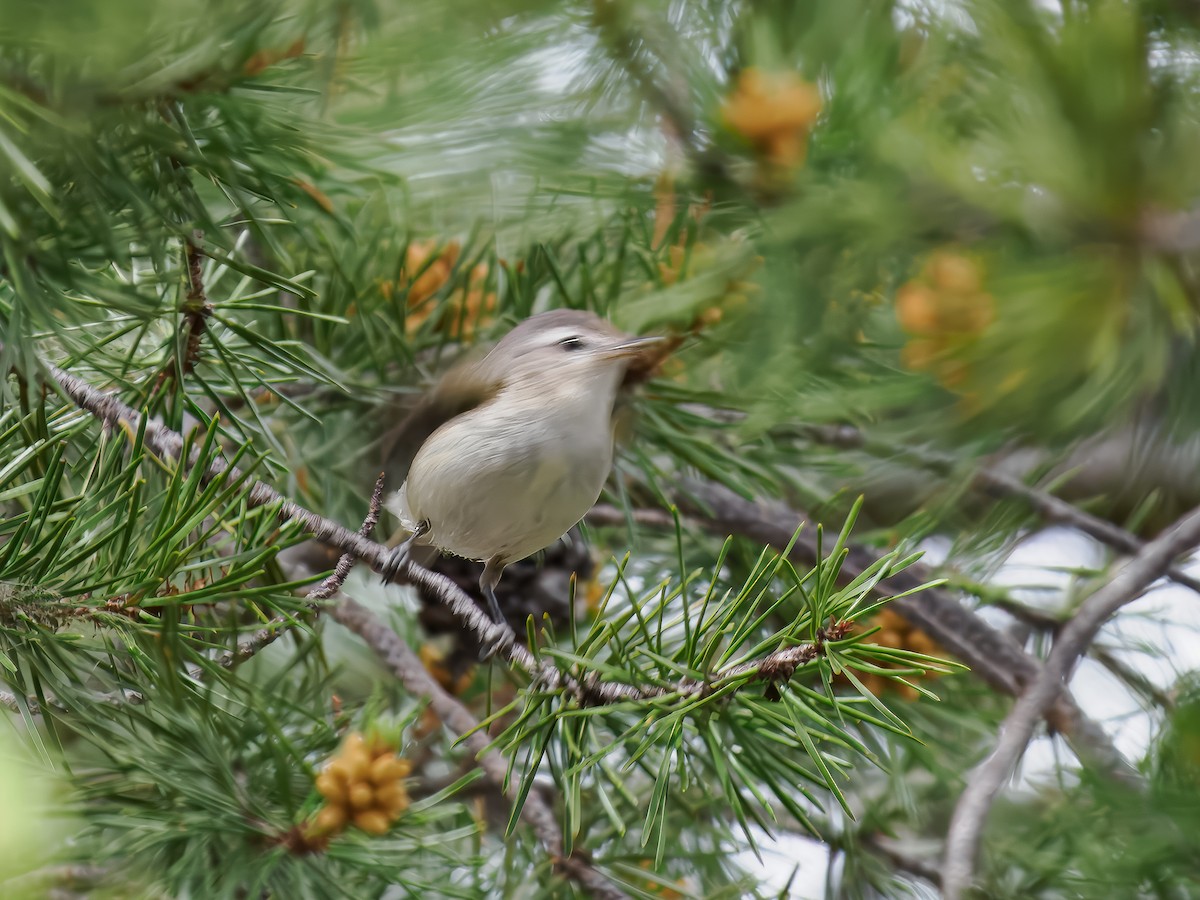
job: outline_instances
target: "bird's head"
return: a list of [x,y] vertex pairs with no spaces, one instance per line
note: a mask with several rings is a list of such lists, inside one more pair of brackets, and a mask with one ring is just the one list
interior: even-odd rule
[[502,377],[506,385],[542,383],[550,387],[567,381],[583,387],[598,379],[615,390],[631,361],[663,341],[660,337],[635,337],[624,332],[592,313],[578,310],[554,310],[533,316],[519,324],[498,343],[485,360],[487,367]]

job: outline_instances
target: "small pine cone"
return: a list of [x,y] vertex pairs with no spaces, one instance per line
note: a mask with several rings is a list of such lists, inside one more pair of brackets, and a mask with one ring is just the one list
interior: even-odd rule
[[376,808],[385,812],[390,819],[396,819],[407,807],[409,802],[407,793],[400,782],[396,781],[386,786],[377,789],[375,793],[375,800]]
[[355,826],[366,833],[377,836],[386,833],[390,827],[389,817],[382,811],[375,809],[369,809],[355,813],[353,820]]
[[349,805],[353,810],[362,811],[373,808],[375,804],[375,798],[373,789],[367,782],[356,782],[350,786],[348,793]]
[[332,803],[345,803],[347,796],[346,781],[328,769],[317,776],[315,783],[318,792],[328,801]]
[[326,804],[316,815],[313,821],[314,828],[320,834],[332,834],[341,832],[347,825],[349,818],[345,807],[337,804]]
[[347,782],[351,784],[365,779],[369,770],[371,759],[364,749],[357,752],[344,754],[342,758],[347,774]]
[[926,274],[938,290],[959,294],[970,294],[978,292],[982,288],[983,274],[978,262],[964,255],[949,251],[938,251],[927,261],[925,268]]
[[378,757],[372,764],[368,777],[373,785],[380,787],[399,781],[408,775],[411,767],[407,761],[393,754],[389,753]]
[[351,772],[346,760],[340,756],[334,756],[327,765],[323,774],[327,774],[333,779],[340,783],[343,787],[354,780]]

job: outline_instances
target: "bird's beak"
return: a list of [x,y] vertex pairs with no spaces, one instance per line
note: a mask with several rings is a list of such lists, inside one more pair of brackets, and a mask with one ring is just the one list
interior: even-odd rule
[[597,351],[599,355],[606,358],[626,358],[639,355],[649,348],[664,342],[665,338],[658,336],[649,336],[626,339]]

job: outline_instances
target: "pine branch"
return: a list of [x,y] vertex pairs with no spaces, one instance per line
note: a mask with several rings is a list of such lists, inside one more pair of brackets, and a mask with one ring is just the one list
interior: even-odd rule
[[[583,705],[595,706],[670,697],[687,698],[706,695],[717,685],[741,678],[751,681],[787,681],[800,666],[818,657],[824,639],[775,651],[757,660],[729,666],[702,680],[683,678],[667,686],[649,686],[602,680],[595,670],[582,677],[564,672],[549,661],[539,661],[529,649],[517,642],[509,626],[493,622],[463,590],[449,578],[409,562],[402,567],[397,577],[438,597],[476,636],[483,646],[494,646],[503,658],[529,675],[540,688],[549,691],[563,690]],[[381,574],[392,557],[390,549],[290,501],[261,481],[248,480],[247,506],[277,505],[279,519],[293,522],[316,539],[342,550],[345,558],[359,559]],[[56,366],[45,364],[52,379],[79,406],[111,426],[125,420],[133,433],[142,429],[142,414]],[[144,444],[152,453],[180,462],[184,443],[181,435],[155,422],[146,422]],[[200,479],[205,484],[218,477],[242,478],[242,474],[221,456],[214,456]],[[835,622],[827,639],[835,639],[842,624]],[[199,450],[193,450],[185,465],[195,466]]]
[[[430,675],[419,658],[397,634],[369,610],[344,594],[332,609],[331,617],[359,636],[396,677],[415,695],[427,698],[433,711],[450,730],[463,737],[463,741],[476,755],[476,760],[487,776],[511,800],[517,799],[517,786],[508,782],[508,766],[500,754],[490,749],[490,743],[480,724],[465,706],[441,687]],[[623,898],[628,895],[618,889],[580,854],[562,857],[562,833],[552,809],[536,791],[529,791],[520,812],[552,857],[555,868],[599,898]]]
[[[941,588],[927,588],[919,595],[893,598],[889,607],[936,640],[941,646],[965,663],[993,689],[1017,697],[1024,686],[1036,680],[1041,666],[1010,637],[990,626],[966,607],[950,592]],[[790,544],[799,524],[810,517],[779,502],[749,502],[726,488],[702,482],[689,482],[675,499],[702,529],[723,537],[733,533],[781,549]],[[1049,725],[1066,736],[1079,756],[1097,769],[1128,783],[1140,783],[1133,768],[1121,755],[1101,726],[1085,716],[1066,690],[1045,712]],[[880,596],[912,590],[935,577],[926,567],[916,564],[888,578],[888,590],[877,584],[872,592]],[[867,548],[849,544],[841,576],[851,581],[876,561],[876,555]],[[814,565],[818,559],[815,535],[800,532],[790,557],[804,565]],[[663,520],[657,511],[643,519],[648,524]],[[623,515],[612,524],[624,523]]]
[[[294,618],[277,616],[250,638],[240,643],[235,650],[228,651],[216,660],[224,668],[230,668],[241,664],[275,641],[297,624]],[[315,588],[305,595],[309,602],[308,611],[318,616],[323,608],[321,601],[328,599],[338,593],[356,562],[355,556],[345,552],[338,560],[334,572]],[[377,480],[369,502],[368,512],[358,534],[368,538],[378,523],[386,474],[381,473]]]
[[997,793],[1022,756],[1038,722],[1064,690],[1066,677],[1080,656],[1085,653],[1103,624],[1121,607],[1141,597],[1147,588],[1164,574],[1175,558],[1200,544],[1200,510],[1193,510],[1152,542],[1083,603],[1072,619],[1064,625],[1038,676],[1023,693],[1002,724],[994,751],[971,775],[954,811],[947,836],[943,875],[944,896],[949,900],[960,900],[970,888],[976,856],[984,824]]
[[[984,465],[972,476],[972,487],[994,499],[1013,498],[1022,500],[1047,523],[1069,526],[1122,553],[1139,554],[1147,546],[1145,541],[1113,523],[1097,517],[1050,493],[1028,485],[1020,479]],[[846,449],[864,449],[871,453],[876,445],[861,431],[851,426],[823,426],[807,428],[806,432],[822,443]],[[909,449],[905,453],[924,467],[944,475],[952,471],[953,463],[948,459],[930,453]],[[1200,580],[1190,575],[1181,567],[1173,563],[1164,572],[1170,579],[1200,595]]]
[[[145,702],[145,697],[141,692],[129,689],[113,691],[88,695],[88,700],[94,703],[117,706],[127,703],[139,704]],[[4,707],[15,713],[21,714],[28,710],[30,715],[41,715],[43,705],[34,697],[25,698],[24,705],[18,695],[5,691],[0,691],[0,707]],[[45,703],[59,713],[69,713],[71,708],[54,695],[46,695]]]
[[645,36],[629,27],[624,20],[627,14],[618,0],[594,0],[594,18],[612,54],[634,81],[646,99],[662,116],[671,132],[676,136],[702,175],[714,180],[728,182],[733,181],[728,162],[716,148],[704,145],[687,93],[687,81],[680,77],[671,78],[671,87],[665,87],[655,75],[645,49],[639,50],[639,44],[645,46]]
[[[538,659],[516,640],[510,628],[492,622],[451,579],[408,563],[399,576],[438,597],[485,646],[494,646],[512,664],[525,671],[546,691],[565,690],[584,705],[602,705],[674,695],[684,697],[707,693],[714,681],[751,675],[753,680],[788,677],[817,649],[816,644],[791,647],[716,674],[704,683],[685,678],[669,687],[651,687],[615,682],[601,682],[595,671],[580,679]],[[892,601],[895,609],[978,671],[993,686],[1011,695],[1037,675],[1038,667],[1014,642],[985,624],[945,592],[930,589],[918,600],[908,596]],[[771,512],[715,485],[692,484],[689,493],[705,495],[705,506],[720,505],[717,511],[690,509],[710,531],[739,533],[778,547],[788,545],[800,515],[778,503]],[[277,504],[280,519],[291,521],[321,541],[336,547],[381,573],[391,555],[388,548],[296,504],[261,482],[251,482],[247,500],[250,506]],[[1099,727],[1087,720],[1066,694],[1046,712],[1051,723],[1069,737],[1084,758],[1115,774],[1131,771]],[[56,366],[46,365],[51,377],[75,403],[107,423],[126,420],[135,432],[140,426],[141,414]],[[150,421],[145,428],[145,445],[156,454],[178,460],[184,447],[181,435]],[[852,579],[875,561],[869,551],[852,547],[842,571]],[[223,458],[215,457],[203,477],[205,482],[226,473],[238,476]],[[803,540],[796,543],[792,556],[815,564],[815,546]],[[900,590],[918,586],[920,575],[898,573],[912,582]]]

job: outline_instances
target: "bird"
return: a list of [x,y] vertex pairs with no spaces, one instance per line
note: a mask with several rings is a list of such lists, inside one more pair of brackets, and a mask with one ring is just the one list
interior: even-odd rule
[[496,624],[506,622],[494,592],[506,567],[553,544],[581,520],[598,499],[612,467],[614,448],[614,409],[620,389],[632,370],[645,369],[647,355],[666,340],[657,336],[631,336],[590,311],[559,309],[533,315],[516,326],[482,359],[469,360],[450,370],[397,430],[405,434],[428,432],[413,457],[404,482],[385,502],[409,537],[392,550],[381,575],[390,582],[418,547],[429,547],[484,564],[478,584]]

